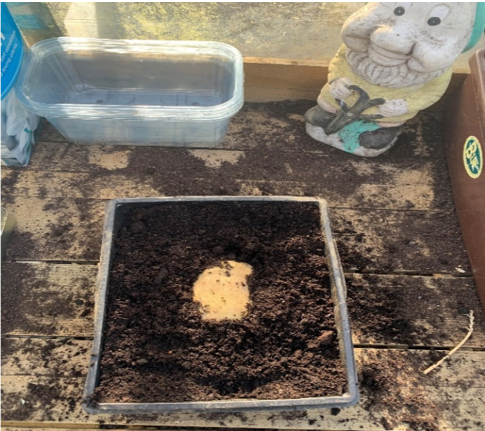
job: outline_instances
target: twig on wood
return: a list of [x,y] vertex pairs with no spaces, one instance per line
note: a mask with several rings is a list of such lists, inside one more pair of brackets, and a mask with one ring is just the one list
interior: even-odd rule
[[462,341],[444,357],[439,361],[425,370],[424,372],[422,373],[427,374],[440,365],[447,359],[450,357],[465,344],[468,339],[469,339],[473,332],[474,318],[473,312],[472,309],[468,315],[469,319],[469,323],[468,332]]

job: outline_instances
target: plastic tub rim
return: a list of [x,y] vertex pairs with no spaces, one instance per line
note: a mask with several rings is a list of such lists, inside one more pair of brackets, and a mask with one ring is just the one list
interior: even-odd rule
[[[107,203],[104,223],[100,264],[96,284],[95,310],[94,314],[95,330],[92,353],[89,362],[89,369],[84,388],[82,404],[84,410],[90,414],[137,414],[183,412],[214,412],[276,410],[292,410],[314,408],[340,408],[355,405],[359,400],[357,372],[353,347],[349,317],[346,304],[346,295],[343,272],[331,229],[327,203],[324,199],[317,197],[273,196],[262,197],[254,196],[184,196],[178,197],[131,198],[112,199]],[[334,305],[339,311],[341,316],[339,337],[341,337],[343,344],[348,391],[340,396],[269,400],[257,400],[245,399],[197,402],[155,403],[99,403],[94,406],[88,401],[97,384],[103,340],[104,320],[110,268],[113,255],[112,243],[116,209],[121,205],[134,203],[193,202],[311,202],[319,205],[323,232],[325,237],[327,255],[330,259],[329,269],[337,293],[338,303]],[[338,330],[340,322],[335,322]]]
[[[135,119],[139,120],[144,118],[159,119],[170,121],[203,121],[226,120],[232,117],[240,110],[244,103],[244,85],[243,58],[241,52],[231,45],[220,42],[204,41],[168,41],[119,39],[121,40],[66,37],[57,37],[43,40],[34,44],[24,57],[26,65],[22,69],[15,85],[16,96],[28,111],[47,118],[124,119]],[[198,50],[202,53],[219,54],[233,61],[234,75],[234,89],[229,100],[221,104],[206,107],[190,106],[179,107],[175,106],[136,105],[131,107],[116,105],[68,104],[50,104],[33,100],[24,92],[23,87],[32,74],[35,66],[46,56],[68,49],[71,43],[75,49],[95,49],[118,53],[124,55],[118,50],[125,49],[127,54],[131,52],[148,53],[163,53],[177,48],[188,53]],[[53,46],[65,48],[50,52],[46,51]],[[128,52],[127,48],[136,48]],[[119,48],[112,51],[108,48]]]

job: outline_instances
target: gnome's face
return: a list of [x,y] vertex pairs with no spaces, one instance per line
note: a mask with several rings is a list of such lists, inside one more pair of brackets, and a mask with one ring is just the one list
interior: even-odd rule
[[398,88],[422,84],[442,74],[450,67],[466,46],[471,34],[475,17],[476,3],[369,3],[350,17],[345,23],[342,32],[342,37],[347,47],[347,58],[354,72],[374,85]]

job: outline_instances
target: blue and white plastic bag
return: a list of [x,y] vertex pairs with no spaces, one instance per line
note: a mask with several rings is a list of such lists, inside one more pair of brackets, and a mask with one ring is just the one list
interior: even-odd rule
[[25,165],[29,163],[32,147],[35,142],[34,132],[37,128],[39,123],[39,117],[27,111],[17,99],[13,88],[22,64],[24,49],[22,37],[6,5],[2,1],[1,6],[1,110],[1,155],[2,165]]

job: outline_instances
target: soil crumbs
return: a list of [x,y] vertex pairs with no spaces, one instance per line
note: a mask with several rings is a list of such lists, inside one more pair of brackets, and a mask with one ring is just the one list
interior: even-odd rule
[[[92,398],[92,402],[134,402],[139,403],[201,401],[242,398],[265,399],[280,399],[341,395],[346,389],[345,370],[341,363],[330,290],[330,282],[318,206],[314,203],[281,202],[277,203],[204,203],[192,202],[137,206],[126,209],[115,244],[116,254],[111,268],[108,301],[99,385]],[[204,270],[229,259],[250,264],[254,269],[248,280],[251,300],[246,316],[239,320],[214,321],[201,319],[200,305],[192,300],[192,286]]]
[[381,424],[387,430],[400,428],[410,431],[440,431],[439,421],[442,417],[442,412],[451,406],[445,404],[441,405],[429,399],[428,388],[435,383],[435,378],[431,376],[424,376],[420,370],[428,364],[435,362],[443,355],[434,351],[424,352],[402,351],[391,354],[387,351],[367,350],[359,361],[359,383],[362,395],[361,405],[369,412],[370,418]]

